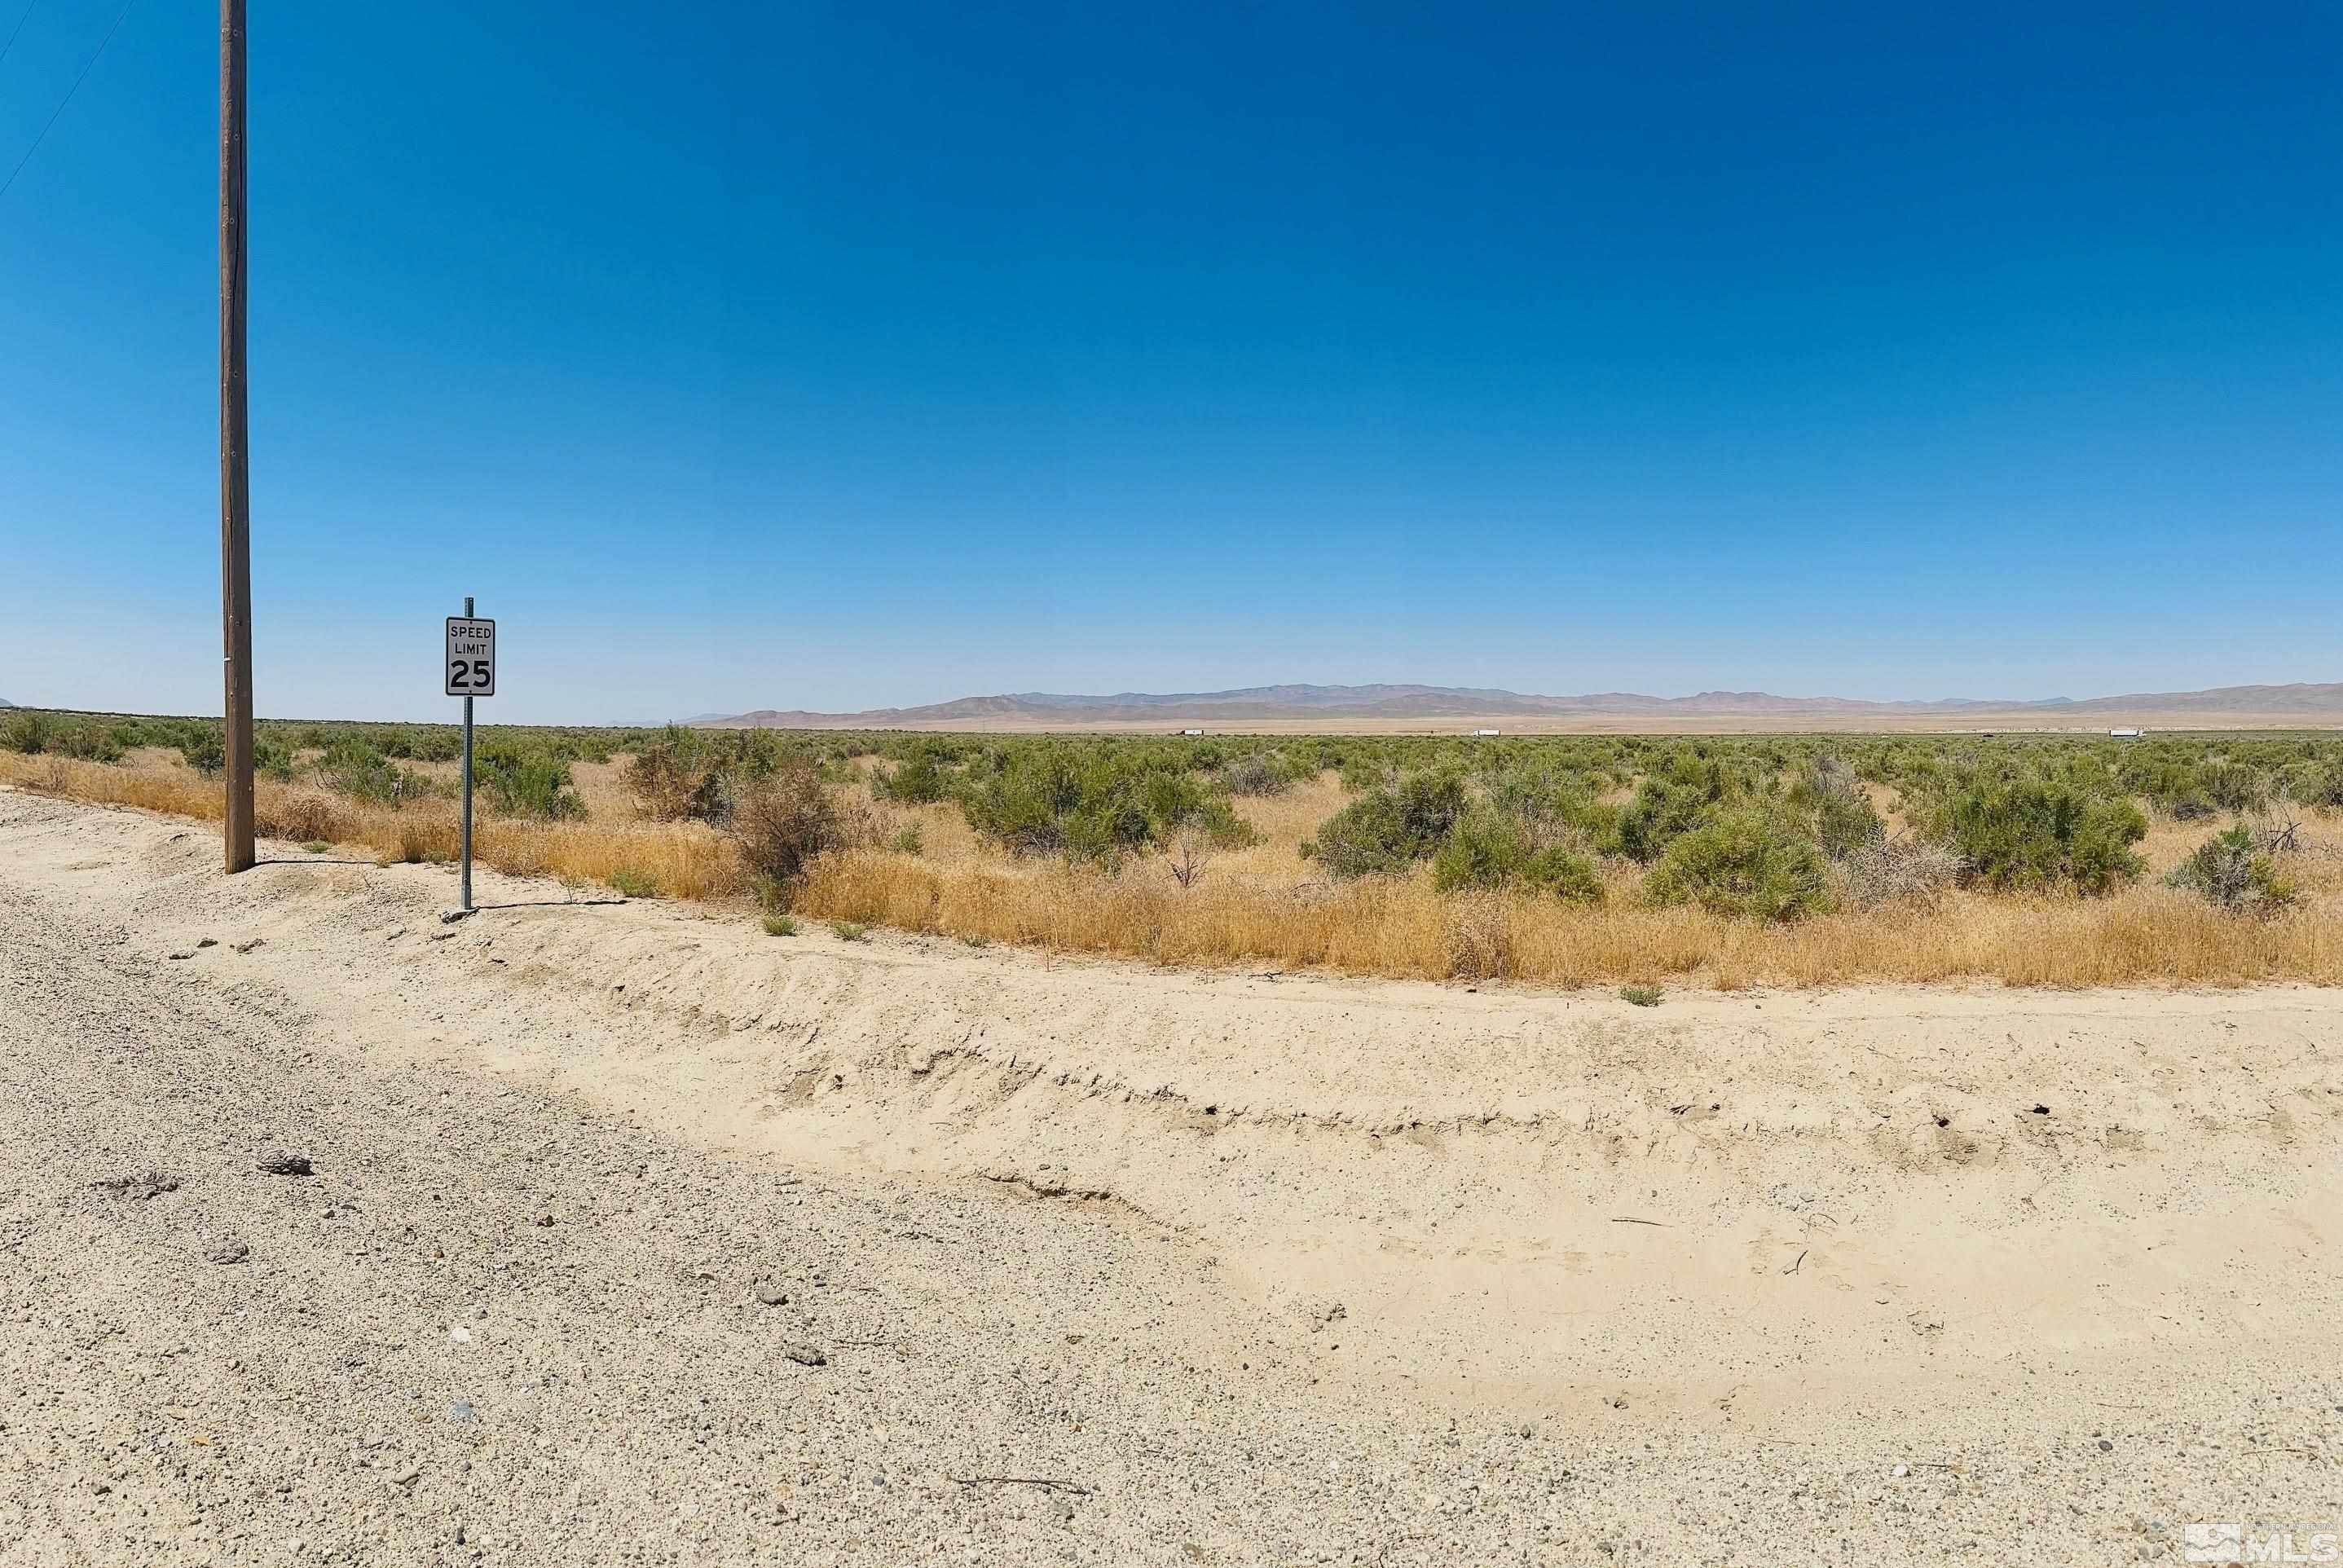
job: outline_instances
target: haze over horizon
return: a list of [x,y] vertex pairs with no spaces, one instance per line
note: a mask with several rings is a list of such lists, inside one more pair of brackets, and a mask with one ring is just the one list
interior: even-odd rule
[[1353,724],[1378,729],[1413,722],[1524,720],[1535,728],[1631,728],[1646,721],[1669,729],[1715,720],[1724,728],[1783,728],[1811,720],[1843,729],[1875,722],[1907,729],[1912,719],[1958,727],[1980,724],[2065,727],[2071,721],[2260,727],[2329,727],[2343,722],[2343,681],[2227,688],[2187,692],[2107,694],[2077,699],[1938,699],[1885,703],[1839,698],[1713,689],[1677,698],[1619,692],[1546,694],[1403,683],[1341,686],[1294,684],[1186,693],[1060,694],[1031,692],[972,696],[930,704],[841,713],[767,709],[691,717],[696,725],[802,728],[1030,729],[1203,724],[1240,729],[1257,722],[1335,732]]
[[[2036,718],[2180,719],[2187,716],[2322,728],[2343,723],[2343,682],[2289,681],[2173,690],[2026,698],[1956,696],[1873,699],[1717,687],[1683,695],[1634,691],[1546,692],[1408,682],[1324,683],[1289,682],[1201,691],[1039,692],[968,693],[920,702],[843,710],[765,706],[751,709],[669,712],[608,719],[551,721],[626,728],[672,722],[851,728],[903,724],[931,728],[985,728],[993,720],[1151,725],[1156,719],[1236,722],[1251,719],[1317,720],[1530,717],[1663,718],[1678,722],[1759,715],[1779,719],[1940,717],[1950,722]],[[394,716],[337,709],[262,715],[271,719],[399,720]],[[0,706],[75,709],[82,705],[0,699]],[[512,719],[484,707],[482,724],[549,721]],[[164,713],[168,710],[118,708],[94,711]],[[424,714],[422,721],[451,721],[451,714]]]
[[[501,627],[500,722],[615,722],[776,706],[844,712],[986,692],[1207,689],[1282,680],[1437,680],[1540,692],[1756,690],[1864,699],[2073,697],[2317,679],[2333,672],[2333,615],[2316,585],[2343,523],[2342,11],[2321,6],[1854,8],[1782,18],[1738,9],[1131,7],[996,12],[918,3],[778,12],[726,0],[642,22],[614,5],[419,3],[393,14],[280,6],[251,25],[252,483],[257,703],[263,715],[439,719],[439,620],[471,593]],[[0,65],[0,176],[57,116],[0,203],[0,690],[19,703],[203,713],[219,705],[213,17],[200,8],[133,7],[101,53],[115,0],[43,0]]]

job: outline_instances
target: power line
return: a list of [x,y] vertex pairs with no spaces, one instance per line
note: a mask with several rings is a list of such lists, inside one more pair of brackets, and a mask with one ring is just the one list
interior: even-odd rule
[[8,54],[33,12],[37,6],[39,0],[30,0],[5,45],[0,45],[0,63],[4,63]]
[[0,196],[4,196],[45,138],[87,75],[102,55],[136,0],[126,0],[97,50],[85,65],[32,145],[4,182],[0,180]]

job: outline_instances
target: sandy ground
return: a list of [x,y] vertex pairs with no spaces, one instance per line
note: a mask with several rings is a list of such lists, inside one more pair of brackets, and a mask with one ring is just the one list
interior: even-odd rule
[[[2343,1516],[2343,996],[2298,988],[2212,994],[1887,990],[1687,997],[1640,1010],[1614,999],[1071,963],[896,936],[781,938],[679,906],[576,900],[557,885],[483,875],[479,917],[443,926],[447,869],[323,862],[287,846],[234,880],[202,828],[0,792],[0,1563],[1544,1563],[2177,1559],[2187,1523],[2233,1521],[2308,1533]],[[310,1157],[308,1177],[258,1169],[277,1150]]]

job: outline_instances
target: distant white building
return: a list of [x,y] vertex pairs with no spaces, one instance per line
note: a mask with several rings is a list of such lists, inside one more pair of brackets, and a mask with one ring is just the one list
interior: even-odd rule
[[1472,733],[1474,738],[1497,738],[1501,733],[1500,729],[1493,728],[1477,729]]
[[1182,729],[1181,733],[1182,737],[1201,737],[1205,733],[1202,728],[1191,728]]
[[2122,740],[2135,740],[2142,738],[2144,731],[2138,728],[2117,728],[2110,729],[2108,738]]

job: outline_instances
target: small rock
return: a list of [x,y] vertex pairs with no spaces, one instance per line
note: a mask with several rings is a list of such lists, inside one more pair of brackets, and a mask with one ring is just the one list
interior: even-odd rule
[[759,1303],[769,1306],[788,1305],[789,1298],[784,1289],[779,1285],[769,1282],[759,1284],[755,1289],[755,1298]]
[[166,956],[172,960],[190,960],[194,955],[192,949],[185,950],[177,950],[170,952]]
[[820,1367],[827,1364],[827,1359],[824,1353],[818,1348],[803,1343],[790,1343],[784,1348],[784,1354],[791,1361],[809,1367]]
[[2098,1442],[2097,1446],[2101,1452],[2111,1452],[2114,1445],[2111,1441],[2103,1439]]
[[243,941],[231,944],[231,950],[239,954],[246,954],[264,945],[264,940],[256,935]]
[[209,1261],[217,1264],[239,1264],[247,1261],[250,1255],[248,1245],[241,1241],[229,1241],[216,1246],[206,1255]]
[[2046,1116],[2050,1114],[2050,1111],[2046,1104],[2037,1102],[2031,1107],[2031,1114]]
[[96,1189],[112,1196],[149,1200],[160,1194],[177,1191],[180,1184],[176,1177],[151,1169],[143,1174],[130,1175],[103,1180],[90,1184]]
[[419,1481],[422,1473],[419,1468],[409,1467],[394,1479],[394,1484],[404,1488],[412,1486]]
[[1892,1474],[1898,1478],[1907,1477],[1910,1473],[1908,1464],[1899,1462],[1893,1467]]
[[458,1422],[469,1422],[477,1419],[477,1413],[474,1406],[469,1401],[457,1401],[450,1403],[448,1410],[449,1419]]
[[539,1217],[534,1223],[539,1228],[551,1228],[555,1222],[553,1215],[546,1214]]
[[199,939],[196,945],[198,950],[210,948],[218,945],[216,939],[208,936]]
[[395,940],[406,934],[407,929],[402,925],[392,928],[387,934],[384,940],[387,941]]
[[467,1327],[458,1325],[448,1330],[448,1336],[451,1342],[458,1343],[469,1343],[471,1339],[471,1331]]
[[308,1176],[314,1173],[313,1164],[308,1156],[296,1152],[277,1150],[259,1161],[257,1169],[266,1173],[286,1176]]

